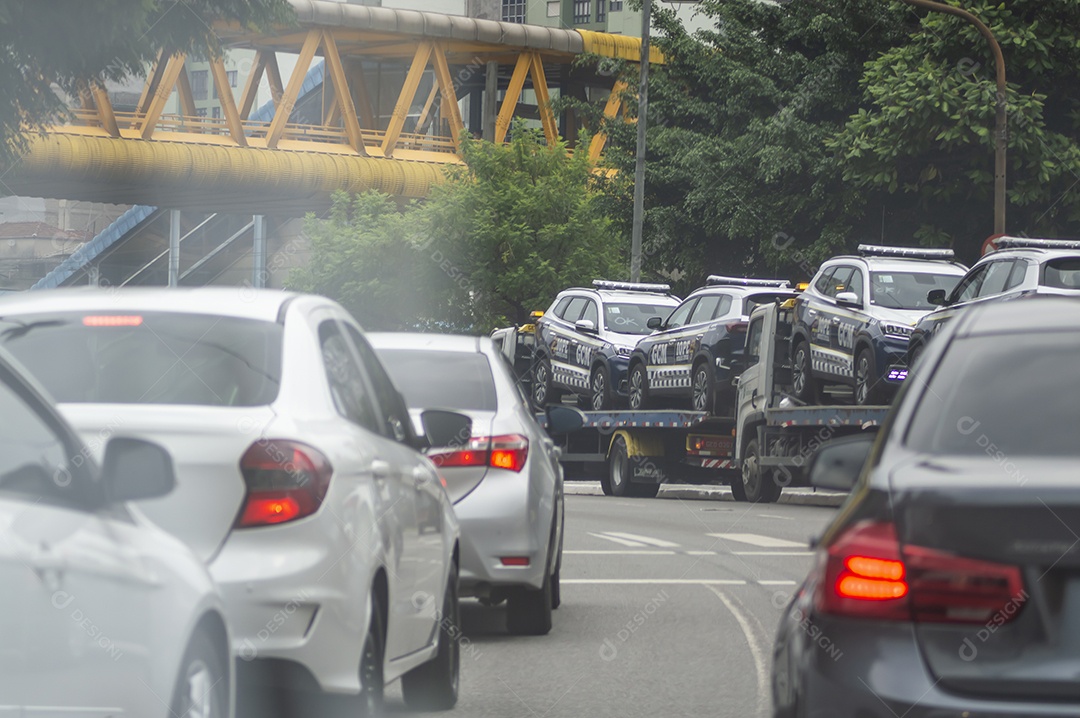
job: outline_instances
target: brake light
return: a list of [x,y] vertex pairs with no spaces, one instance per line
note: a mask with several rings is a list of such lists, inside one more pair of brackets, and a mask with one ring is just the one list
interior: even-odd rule
[[314,514],[319,508],[328,490],[332,469],[326,457],[314,448],[301,443],[284,440],[264,440],[253,444],[241,458],[241,470],[247,489],[247,498],[237,525],[241,528],[281,524]]
[[885,620],[913,620],[921,622],[984,623],[992,618],[1002,623],[1014,620],[1026,597],[1020,567],[960,557],[938,550],[908,545],[901,547],[894,525],[890,523],[862,522],[853,526],[819,555],[816,605],[821,612],[837,615]]
[[524,468],[528,453],[528,438],[521,435],[514,434],[489,437],[472,437],[465,447],[440,450],[436,453],[429,454],[429,458],[439,467],[447,468],[456,467],[486,466],[518,472]]
[[745,332],[748,326],[748,322],[738,321],[736,322],[730,322],[726,324],[726,328],[729,333],[734,332]]
[[140,326],[143,322],[143,317],[138,315],[104,315],[96,316],[84,316],[82,320],[83,325],[89,327],[129,327]]

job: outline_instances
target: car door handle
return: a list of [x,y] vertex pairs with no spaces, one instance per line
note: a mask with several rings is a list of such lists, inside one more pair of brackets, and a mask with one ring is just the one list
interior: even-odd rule
[[371,464],[371,471],[373,478],[377,481],[386,481],[390,476],[390,465],[388,462],[381,460],[374,460]]

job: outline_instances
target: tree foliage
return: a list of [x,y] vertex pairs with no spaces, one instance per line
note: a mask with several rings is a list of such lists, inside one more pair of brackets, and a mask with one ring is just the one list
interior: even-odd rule
[[0,165],[6,166],[25,145],[26,135],[64,114],[66,107],[51,87],[54,83],[71,96],[77,96],[80,87],[91,81],[119,80],[142,73],[162,48],[184,51],[197,56],[206,54],[207,45],[217,47],[211,25],[218,20],[229,20],[253,27],[291,21],[295,17],[287,0],[69,0],[0,0],[0,125]]
[[350,309],[368,329],[414,329],[485,332],[505,322],[523,323],[531,310],[545,309],[557,291],[601,277],[611,277],[623,265],[621,242],[601,210],[596,177],[585,153],[568,154],[562,144],[546,147],[537,132],[518,124],[505,147],[466,138],[461,149],[465,164],[448,171],[448,179],[423,203],[412,203],[400,209],[388,198],[371,192],[352,200],[338,195],[329,219],[308,218],[308,232],[314,249],[311,264],[291,279],[292,287],[329,295]]

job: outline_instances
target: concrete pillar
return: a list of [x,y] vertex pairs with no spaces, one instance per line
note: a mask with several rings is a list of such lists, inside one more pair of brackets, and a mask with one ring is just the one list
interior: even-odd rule
[[253,215],[254,226],[253,231],[254,236],[253,253],[253,270],[252,287],[257,288],[265,288],[266,284],[266,224],[264,215]]
[[169,244],[168,267],[168,287],[177,287],[179,279],[180,251],[179,253],[180,241],[180,228],[181,214],[180,210],[170,210],[169,215]]
[[483,139],[493,142],[495,137],[496,121],[498,110],[498,84],[499,62],[488,62],[486,67],[483,112]]

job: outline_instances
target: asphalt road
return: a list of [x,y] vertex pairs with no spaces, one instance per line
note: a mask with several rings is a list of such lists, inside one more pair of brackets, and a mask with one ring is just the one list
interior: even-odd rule
[[[461,699],[455,710],[442,716],[541,718],[695,716],[750,718],[770,715],[769,674],[772,643],[781,608],[811,565],[807,539],[818,534],[834,513],[834,508],[785,505],[754,506],[716,501],[615,499],[606,497],[568,496],[562,606],[556,611],[554,630],[545,637],[515,637],[506,633],[504,610],[464,601]],[[406,714],[396,685],[388,690],[388,714]]]

